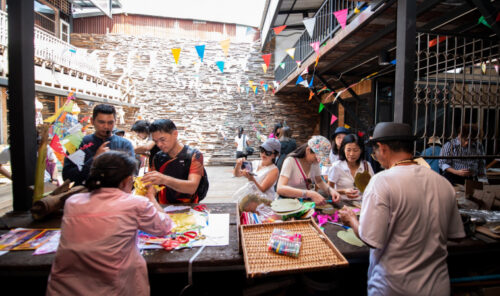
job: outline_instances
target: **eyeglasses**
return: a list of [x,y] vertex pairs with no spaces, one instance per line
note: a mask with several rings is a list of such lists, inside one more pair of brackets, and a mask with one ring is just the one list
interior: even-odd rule
[[266,156],[270,156],[274,154],[274,152],[268,151],[263,148],[260,148],[260,153],[264,153]]

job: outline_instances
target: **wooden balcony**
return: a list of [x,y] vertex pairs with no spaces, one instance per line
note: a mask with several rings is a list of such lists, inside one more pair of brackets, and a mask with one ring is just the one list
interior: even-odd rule
[[[35,87],[36,91],[54,95],[64,96],[73,91],[76,97],[91,101],[104,102],[135,107],[135,86],[125,79],[129,84],[125,85],[103,78],[99,72],[99,63],[96,57],[90,54],[84,49],[78,48],[35,26],[34,39],[35,79]],[[7,56],[8,36],[8,20],[6,12],[0,11],[0,85],[7,86],[8,68]]]

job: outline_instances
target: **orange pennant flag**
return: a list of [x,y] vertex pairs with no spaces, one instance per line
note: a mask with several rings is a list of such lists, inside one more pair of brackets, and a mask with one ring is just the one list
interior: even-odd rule
[[273,29],[276,35],[280,34],[286,27],[288,25],[281,25],[283,26],[274,27]]
[[224,52],[225,56],[227,56],[228,51],[230,44],[230,39],[225,39],[227,40],[220,41],[220,44]]
[[264,54],[266,55],[262,55],[262,57],[267,67],[268,68],[270,64],[271,56],[273,54]]
[[315,64],[315,68],[318,64],[319,60],[319,55],[317,55]]
[[59,139],[58,135],[54,135],[49,145],[52,148],[55,155],[62,165],[63,161],[64,163],[65,154]]
[[308,98],[309,102],[310,101],[314,95],[314,92],[310,90],[309,100]]
[[181,49],[182,48],[173,48],[172,51],[173,56],[176,64],[178,64],[178,60],[180,55]]

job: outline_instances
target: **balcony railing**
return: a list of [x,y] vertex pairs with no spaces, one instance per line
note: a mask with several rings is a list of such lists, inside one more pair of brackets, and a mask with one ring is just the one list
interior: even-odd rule
[[348,8],[348,20],[353,14],[357,4],[355,1],[337,0],[326,0],[315,14],[316,20],[313,37],[311,38],[306,29],[293,47],[295,47],[295,60],[288,55],[286,55],[282,61],[276,63],[279,64],[284,63],[284,69],[278,66],[275,71],[275,80],[280,82],[287,78],[290,74],[296,70],[298,66],[296,61],[304,61],[314,53],[314,49],[310,46],[311,43],[319,41],[321,44],[333,38],[336,32],[342,28],[333,14],[333,12]]
[[[68,91],[73,91],[79,93],[104,99],[114,100],[126,103],[135,104],[135,86],[131,84],[124,85],[113,81],[108,80],[100,76],[99,66],[99,62],[96,57],[88,54],[85,49],[77,48],[62,40],[44,31],[35,26],[34,32],[35,78],[35,83],[42,86],[55,88]],[[7,13],[0,11],[0,45],[7,49],[8,43],[8,22]],[[7,65],[5,53],[1,58],[1,63]],[[1,75],[6,76],[5,71]],[[8,67],[0,67],[5,69]]]

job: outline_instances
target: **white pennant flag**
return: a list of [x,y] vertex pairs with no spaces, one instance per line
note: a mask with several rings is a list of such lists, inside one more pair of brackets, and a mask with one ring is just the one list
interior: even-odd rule
[[307,31],[311,38],[313,38],[314,31],[315,27],[316,18],[314,16],[313,18],[305,19],[304,18],[303,22]]
[[77,150],[77,151],[67,157],[70,160],[76,165],[77,165],[78,170],[81,171],[84,163],[85,156],[85,152],[82,150]]
[[293,59],[294,59],[295,49],[296,48],[290,48],[286,50],[286,53]]

